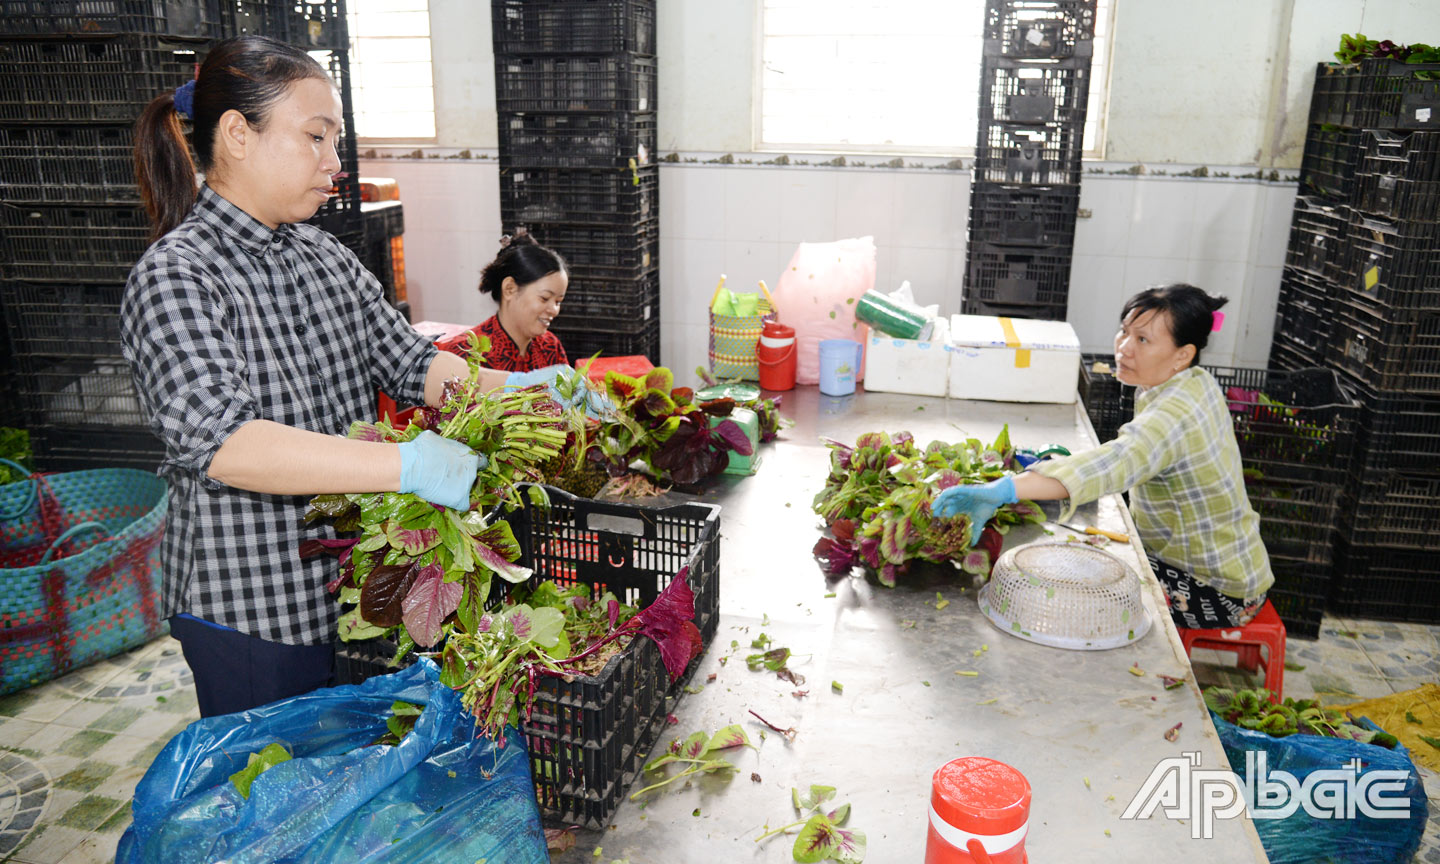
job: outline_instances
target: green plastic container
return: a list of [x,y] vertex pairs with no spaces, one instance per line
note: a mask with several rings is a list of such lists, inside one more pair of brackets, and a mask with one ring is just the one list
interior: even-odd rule
[[735,451],[730,451],[728,464],[723,473],[747,476],[755,473],[758,469],[760,461],[759,443],[760,431],[758,415],[751,409],[736,407],[728,418],[720,417],[711,417],[709,422],[712,429],[725,419],[733,420],[743,429],[752,446],[752,454],[746,457]]

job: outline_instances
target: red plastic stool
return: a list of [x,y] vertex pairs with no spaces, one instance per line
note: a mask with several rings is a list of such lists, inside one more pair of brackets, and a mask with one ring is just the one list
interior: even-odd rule
[[[1267,600],[1251,622],[1239,628],[1197,629],[1177,628],[1188,656],[1194,647],[1223,651],[1231,651],[1237,653],[1239,668],[1252,672],[1262,667],[1265,674],[1265,686],[1272,694],[1271,701],[1277,704],[1281,701],[1285,657],[1286,629],[1271,602]],[[1268,647],[1268,654],[1262,658],[1261,647]]]

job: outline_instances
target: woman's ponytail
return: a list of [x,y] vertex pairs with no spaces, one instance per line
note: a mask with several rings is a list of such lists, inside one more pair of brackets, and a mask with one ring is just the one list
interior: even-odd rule
[[178,226],[190,212],[197,198],[196,171],[185,137],[173,92],[166,92],[151,101],[136,122],[134,140],[134,160],[137,180],[143,202],[152,222],[151,241],[157,240]]

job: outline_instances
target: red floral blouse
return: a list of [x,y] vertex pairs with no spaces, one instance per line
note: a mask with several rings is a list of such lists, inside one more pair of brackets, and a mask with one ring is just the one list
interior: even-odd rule
[[526,352],[522,355],[514,341],[501,325],[496,314],[465,333],[437,344],[441,349],[462,355],[470,331],[488,337],[491,343],[490,351],[485,355],[484,365],[492,369],[510,372],[526,372],[558,364],[568,364],[568,358],[558,337],[548,331],[531,340]]

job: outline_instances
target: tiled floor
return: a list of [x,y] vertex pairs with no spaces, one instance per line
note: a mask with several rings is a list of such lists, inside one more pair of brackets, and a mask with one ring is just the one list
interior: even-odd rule
[[41,686],[0,698],[0,860],[33,864],[83,864],[112,861],[117,843],[130,820],[130,803],[136,785],[166,741],[199,716],[190,674],[175,641],[166,636],[129,653],[77,671]]
[[[0,698],[0,861],[22,864],[87,864],[112,861],[117,841],[130,820],[130,802],[136,784],[166,741],[198,716],[189,674],[175,641],[166,637],[132,652],[27,691]],[[1330,705],[1400,692],[1440,678],[1440,627],[1326,618],[1319,641],[1289,640],[1284,694],[1298,698],[1316,695]],[[1193,659],[1199,683],[1248,686],[1244,674],[1230,668],[1231,656],[1197,650]],[[1414,861],[1440,864],[1440,777],[1422,768],[1432,812],[1424,844]]]

